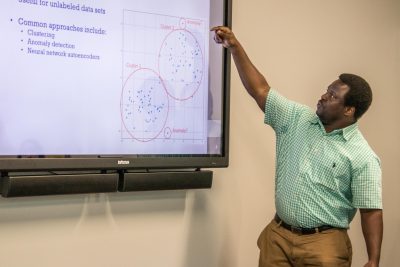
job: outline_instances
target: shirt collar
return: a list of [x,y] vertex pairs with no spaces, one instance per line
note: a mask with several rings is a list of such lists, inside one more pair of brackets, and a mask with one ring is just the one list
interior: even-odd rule
[[356,122],[342,129],[343,133],[343,136],[346,140],[347,142],[358,130],[358,123]]
[[[358,128],[358,123],[356,122],[346,127],[341,129],[337,129],[328,134],[330,134],[334,135],[335,134],[341,134],[343,138],[347,141],[357,132]],[[315,115],[308,121],[312,124],[318,124],[320,125],[322,129],[324,129],[323,125],[318,116],[316,115]]]

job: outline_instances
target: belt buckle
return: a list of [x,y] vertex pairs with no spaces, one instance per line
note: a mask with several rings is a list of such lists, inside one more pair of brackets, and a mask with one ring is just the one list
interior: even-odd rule
[[294,233],[298,234],[302,234],[302,229],[300,228],[296,228],[298,227],[291,226],[291,231]]

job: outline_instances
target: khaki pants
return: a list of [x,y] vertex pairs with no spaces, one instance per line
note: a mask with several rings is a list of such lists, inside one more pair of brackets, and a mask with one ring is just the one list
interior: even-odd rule
[[331,229],[318,233],[307,235],[302,235],[294,233],[282,227],[274,220],[262,231],[258,239],[257,244],[260,249],[259,267],[293,267],[312,266],[335,267],[347,267],[351,266],[352,254],[352,246],[346,229]]

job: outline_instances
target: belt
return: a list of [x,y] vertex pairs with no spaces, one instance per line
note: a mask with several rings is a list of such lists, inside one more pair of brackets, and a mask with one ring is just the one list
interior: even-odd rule
[[294,233],[303,235],[307,235],[316,233],[320,232],[334,228],[333,226],[326,225],[313,228],[301,228],[289,225],[282,220],[281,220],[277,214],[275,214],[274,220],[281,226],[286,229]]

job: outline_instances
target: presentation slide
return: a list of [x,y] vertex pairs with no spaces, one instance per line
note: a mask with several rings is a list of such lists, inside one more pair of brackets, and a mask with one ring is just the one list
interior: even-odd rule
[[113,1],[99,0],[72,1],[15,0],[5,0],[0,9],[1,40],[0,119],[0,155],[117,155],[140,154],[207,154],[209,126],[209,74],[210,2],[202,0],[117,0]]

